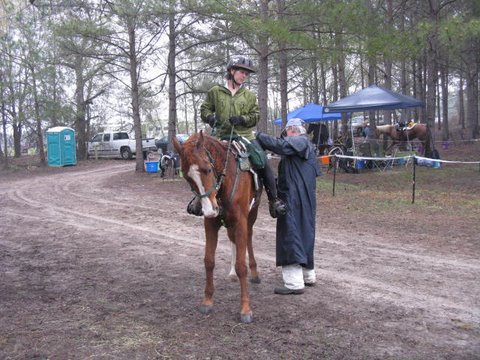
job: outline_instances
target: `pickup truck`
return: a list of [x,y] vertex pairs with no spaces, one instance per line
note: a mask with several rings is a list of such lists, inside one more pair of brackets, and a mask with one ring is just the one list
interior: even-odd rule
[[[97,133],[87,145],[87,151],[88,157],[93,157],[97,158],[99,157],[131,159],[135,155],[136,145],[135,139],[131,138],[127,132],[116,131],[114,132],[107,132]],[[142,148],[143,158],[145,159],[148,152],[156,152],[157,148],[155,144],[155,139],[152,138],[148,139],[142,139]]]

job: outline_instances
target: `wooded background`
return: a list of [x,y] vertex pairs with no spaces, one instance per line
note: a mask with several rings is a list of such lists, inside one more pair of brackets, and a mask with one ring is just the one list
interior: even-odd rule
[[[222,81],[228,59],[233,55],[241,54],[252,57],[258,70],[249,80],[248,86],[257,93],[261,114],[258,130],[273,133],[272,120],[281,116],[285,121],[287,112],[298,106],[312,102],[326,105],[374,83],[424,101],[426,106],[407,113],[383,112],[386,123],[397,121],[399,116],[407,116],[441,129],[442,140],[450,138],[449,123],[461,126],[470,140],[479,138],[480,0],[257,0],[208,0],[204,1],[118,0],[89,1],[73,0],[0,0],[0,81],[2,121],[0,159],[6,160],[5,154],[20,156],[23,148],[34,148],[45,164],[45,130],[54,126],[69,126],[75,129],[77,137],[77,158],[86,158],[86,142],[94,132],[110,127],[134,132],[137,139],[147,136],[160,137],[165,133],[171,138],[177,133],[192,133],[204,127],[199,118],[199,108],[207,90],[214,84]],[[137,157],[136,170],[143,170],[143,159]],[[369,121],[375,126],[377,113],[369,113]],[[335,128],[348,125],[345,117]],[[141,142],[137,140],[137,153],[141,153]]]

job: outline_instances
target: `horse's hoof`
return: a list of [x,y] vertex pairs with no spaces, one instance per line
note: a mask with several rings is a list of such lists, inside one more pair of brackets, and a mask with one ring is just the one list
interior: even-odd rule
[[228,278],[231,282],[237,282],[238,280],[238,276],[235,274],[230,274],[229,273]]
[[261,283],[261,279],[257,276],[258,277],[254,277],[250,278],[250,282],[254,284],[259,284]]
[[242,323],[252,323],[253,321],[253,314],[251,313],[249,314],[241,314],[240,318]]
[[202,314],[207,315],[213,312],[213,306],[211,305],[205,305],[203,304],[199,306],[199,310]]

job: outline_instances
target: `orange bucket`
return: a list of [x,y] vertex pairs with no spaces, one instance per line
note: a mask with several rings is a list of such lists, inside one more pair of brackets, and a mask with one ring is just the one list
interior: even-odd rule
[[329,156],[325,155],[320,157],[321,161],[321,164],[324,165],[329,165],[330,161],[329,160]]

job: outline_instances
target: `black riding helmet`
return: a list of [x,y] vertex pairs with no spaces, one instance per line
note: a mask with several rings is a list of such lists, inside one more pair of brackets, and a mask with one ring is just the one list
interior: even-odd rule
[[243,69],[249,71],[250,73],[254,73],[256,72],[254,68],[254,66],[252,60],[247,57],[243,56],[233,56],[229,61],[227,65],[227,71],[231,71],[229,70],[233,68]]

